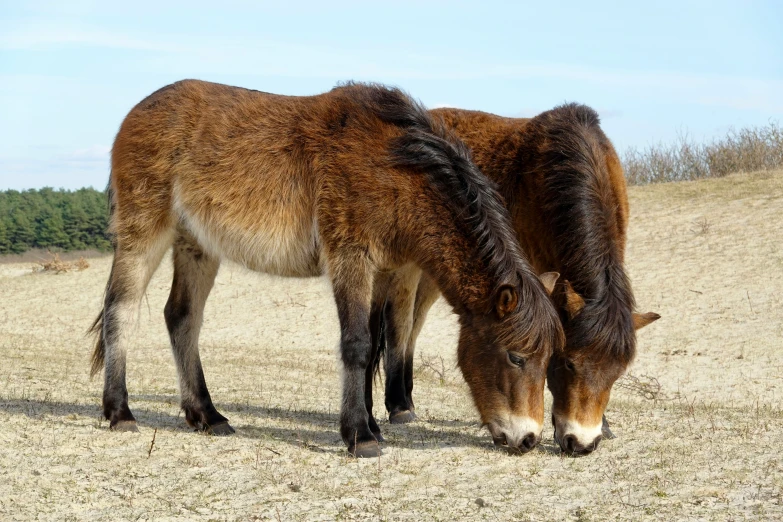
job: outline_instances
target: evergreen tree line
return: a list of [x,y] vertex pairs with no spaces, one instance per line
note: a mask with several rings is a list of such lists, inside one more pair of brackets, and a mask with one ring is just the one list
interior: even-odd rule
[[106,193],[88,187],[74,191],[44,188],[39,190],[34,189],[23,191],[8,190],[0,193],[0,254],[22,253],[32,248],[42,248],[60,251],[95,249],[101,251],[111,250],[110,240],[107,233],[108,219],[108,206]]

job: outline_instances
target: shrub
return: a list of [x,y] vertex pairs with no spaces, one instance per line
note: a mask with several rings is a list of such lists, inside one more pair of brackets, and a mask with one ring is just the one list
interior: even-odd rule
[[679,136],[673,144],[660,144],[647,147],[641,151],[635,148],[627,150],[623,158],[623,165],[628,182],[633,185],[673,181],[680,181],[723,176],[737,172],[750,172],[783,168],[783,130],[778,123],[772,122],[765,126],[731,130],[726,137],[704,144],[696,144],[686,135]]

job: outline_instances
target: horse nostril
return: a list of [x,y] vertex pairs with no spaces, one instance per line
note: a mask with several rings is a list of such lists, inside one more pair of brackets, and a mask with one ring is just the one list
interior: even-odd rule
[[528,450],[532,449],[536,446],[538,442],[538,438],[533,433],[529,433],[522,441],[522,446]]
[[574,453],[576,444],[576,440],[574,436],[572,435],[567,435],[564,439],[564,444],[566,452],[570,453]]
[[561,447],[565,452],[572,456],[587,455],[597,449],[599,443],[603,438],[600,434],[588,445],[581,444],[574,435],[567,435],[563,440]]

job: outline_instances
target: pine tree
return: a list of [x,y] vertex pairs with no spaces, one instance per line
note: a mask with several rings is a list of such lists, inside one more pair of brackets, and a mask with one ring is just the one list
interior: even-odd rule
[[20,253],[34,247],[49,248],[56,250],[93,249],[104,251],[111,250],[111,242],[107,230],[109,217],[106,193],[89,188],[74,191],[56,190],[48,188],[37,190],[29,190],[21,192],[10,190],[0,193],[0,254],[13,253]]
[[51,207],[45,207],[36,220],[36,246],[43,248],[51,248],[67,250],[71,249],[71,241],[64,229],[65,225],[58,208],[49,206]]
[[0,254],[7,254],[12,252],[11,247],[10,228],[9,226],[10,220],[5,218],[7,217],[0,213]]
[[28,216],[24,209],[18,207],[12,211],[11,215],[13,226],[11,233],[11,251],[15,253],[21,253],[34,247],[36,242],[36,231],[34,222]]

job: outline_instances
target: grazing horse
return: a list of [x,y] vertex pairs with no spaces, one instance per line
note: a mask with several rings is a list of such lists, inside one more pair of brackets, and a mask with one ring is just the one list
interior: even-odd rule
[[[603,435],[612,436],[603,416],[613,383],[622,375],[635,355],[636,330],[659,318],[656,313],[634,314],[635,301],[624,268],[628,206],[626,184],[621,165],[613,146],[600,128],[598,115],[585,105],[566,104],[531,119],[506,118],[480,112],[441,108],[430,112],[445,122],[471,149],[475,163],[485,175],[496,182],[511,214],[513,226],[522,247],[536,272],[553,270],[562,274],[553,296],[566,334],[566,351],[553,354],[548,371],[548,385],[554,397],[553,414],[555,438],[564,452],[583,455],[595,449]],[[412,398],[414,346],[429,308],[438,297],[437,284],[416,269],[406,269],[387,276],[387,295],[375,300],[370,320],[382,324],[374,330],[383,334],[373,345],[385,353],[386,387],[385,401],[391,422],[408,423],[416,417]],[[375,365],[380,365],[380,355],[375,356]]]
[[126,354],[144,291],[167,249],[173,246],[174,281],[164,313],[179,376],[182,407],[189,426],[215,434],[235,432],[211,402],[197,348],[205,303],[223,258],[257,271],[292,277],[328,275],[332,284],[341,329],[340,352],[343,371],[340,433],[351,454],[363,457],[380,455],[380,432],[366,400],[365,378],[372,371],[369,317],[376,275],[410,265],[418,266],[437,283],[460,318],[459,359],[479,413],[494,435],[525,451],[539,442],[543,418],[543,393],[548,360],[565,342],[560,321],[549,296],[520,251],[509,216],[494,187],[471,162],[467,147],[400,90],[374,85],[348,84],[314,97],[289,97],[188,79],[160,89],[134,107],[123,122],[113,146],[109,188],[114,257],[102,310],[92,328],[98,337],[92,360],[92,374],[105,370],[103,413],[114,430],[137,430],[126,387]]

